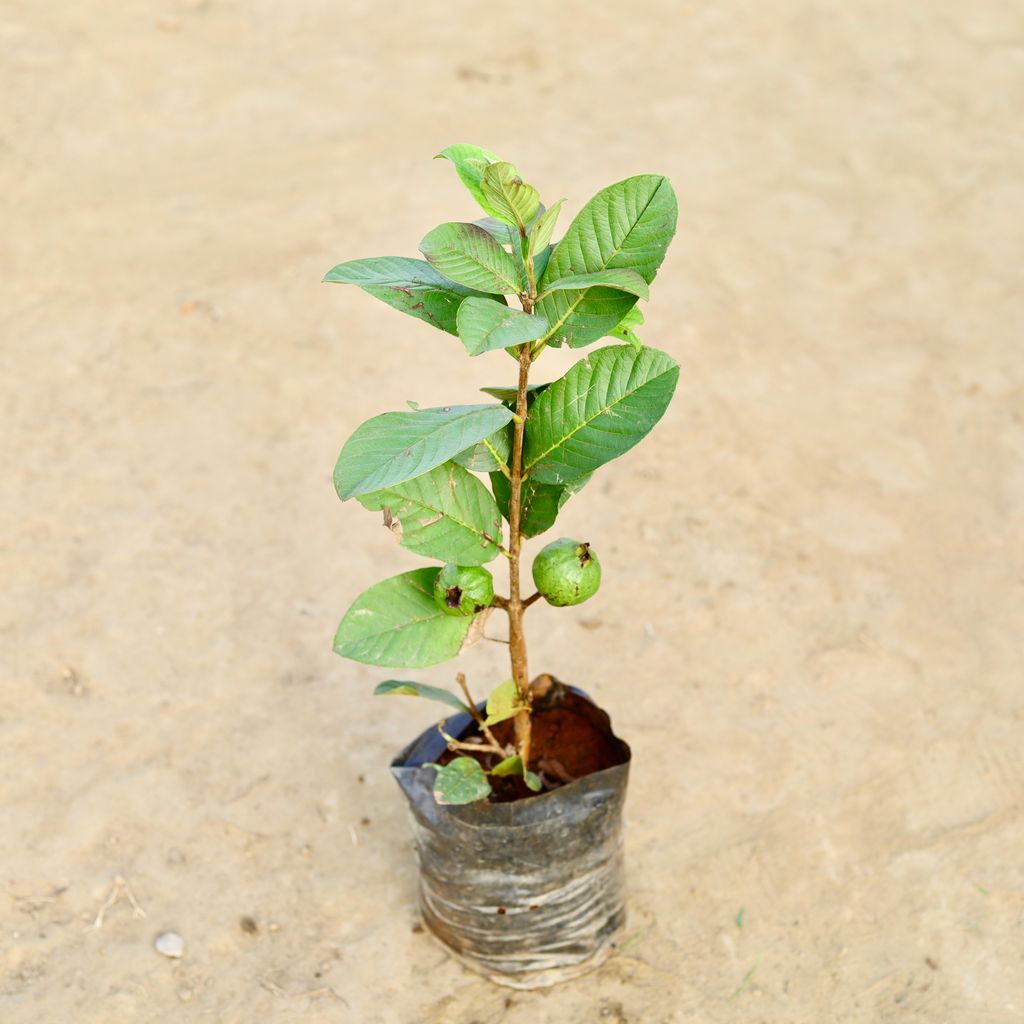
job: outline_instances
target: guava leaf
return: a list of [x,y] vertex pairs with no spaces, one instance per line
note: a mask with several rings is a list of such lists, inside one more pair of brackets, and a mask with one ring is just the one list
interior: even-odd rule
[[493,559],[498,553],[502,534],[501,517],[495,501],[483,483],[461,466],[449,461],[418,477],[361,496],[357,499],[366,509],[385,512],[385,524],[405,548],[423,556],[466,566],[481,565]]
[[[562,498],[565,486],[542,483],[528,477],[521,486],[520,530],[524,537],[534,537],[551,528],[564,502]],[[501,473],[497,472],[490,475],[492,490],[502,516],[508,521],[511,489],[510,480]]]
[[344,500],[397,484],[417,477],[463,452],[511,421],[514,414],[503,404],[446,407],[414,411],[385,413],[363,423],[346,442],[339,456],[334,473],[334,482],[337,493]]
[[488,165],[502,162],[500,157],[488,150],[469,144],[453,144],[440,152],[434,159],[444,158],[452,162],[461,181],[484,211],[490,215],[496,216],[496,212],[483,194],[482,183],[484,171]]
[[335,635],[333,649],[339,655],[363,663],[389,667],[425,667],[451,659],[460,652],[477,616],[449,616],[433,600],[433,582],[440,568],[428,567],[407,572],[380,582],[362,593],[345,614]]
[[[677,208],[675,196],[667,179],[657,175],[640,175],[615,184],[599,192],[584,206],[555,248],[539,286],[543,292],[551,282],[574,276],[612,269],[633,270],[649,284],[654,280],[676,228]],[[605,336],[619,324],[626,313],[636,302],[635,296],[599,285],[577,290],[554,290],[538,303],[535,312],[545,316],[551,325],[549,333],[543,340],[554,347],[566,343],[573,347],[581,347]]]
[[468,706],[456,696],[448,691],[435,686],[413,682],[393,680],[387,680],[378,684],[373,691],[373,696],[388,695],[404,695],[420,697],[443,703],[461,712],[470,713]]
[[523,283],[511,255],[484,229],[468,223],[445,223],[432,230],[422,239],[419,248],[431,266],[458,284],[487,293],[514,294],[523,290]]
[[522,232],[539,212],[540,204],[539,194],[533,187],[525,183],[514,166],[506,162],[499,162],[487,166],[484,170],[481,186],[485,200],[490,206],[489,213],[508,224],[517,226]]
[[492,789],[481,765],[473,758],[461,755],[444,766],[433,764],[428,765],[437,769],[437,774],[434,781],[433,792],[436,802],[440,805],[463,805],[483,799],[490,795]]
[[506,758],[490,769],[490,774],[501,777],[513,775],[523,775],[523,765],[522,758],[518,755],[514,755]]
[[572,496],[579,492],[591,480],[592,474],[586,474],[583,476],[579,477],[560,487],[560,493],[558,499],[558,511],[560,511]]
[[591,273],[573,275],[549,282],[544,287],[545,295],[560,290],[581,290],[598,286],[622,291],[644,299],[649,299],[649,288],[647,282],[635,271],[623,269],[608,269]]
[[[512,407],[516,405],[518,394],[517,386],[489,386],[478,389],[481,391]],[[527,385],[528,403],[532,401],[538,394],[550,386],[549,383]]]
[[485,724],[489,726],[513,717],[523,706],[515,681],[511,679],[502,683],[492,691],[487,700]]
[[549,246],[553,232],[561,207],[565,200],[561,199],[549,208],[537,218],[530,231],[528,247],[529,254],[535,258],[541,251]]
[[505,301],[491,292],[481,292],[449,280],[424,261],[402,257],[382,257],[349,261],[338,265],[324,276],[324,282],[354,284],[367,293],[393,307],[448,333],[457,334],[456,319],[458,309],[465,297],[486,295],[499,302]]
[[524,462],[529,477],[543,483],[568,484],[628,451],[651,430],[664,413],[675,389],[679,367],[667,354],[653,349],[624,345],[601,348],[573,366],[564,377],[554,382],[533,404],[526,431]]
[[534,259],[534,268],[535,280],[539,281],[543,276],[553,251],[553,247],[548,245],[535,254]]
[[518,755],[513,755],[501,761],[489,771],[491,775],[502,776],[518,775],[524,778],[525,783],[532,791],[539,792],[544,787],[540,776],[533,772],[524,769],[522,758]]
[[473,473],[489,473],[500,469],[500,465],[508,466],[512,445],[512,431],[510,426],[506,426],[485,438],[469,449],[454,457],[454,461]]
[[613,330],[608,335],[628,342],[636,347],[642,347],[642,342],[633,329],[644,324],[644,317],[638,306],[634,306]]
[[463,302],[456,317],[459,336],[471,357],[496,349],[502,349],[538,339],[548,330],[548,322],[542,317],[528,314],[489,299],[471,298]]
[[518,233],[517,229],[494,217],[485,217],[472,222],[476,226],[481,228],[489,234],[502,246],[515,245],[518,238]]

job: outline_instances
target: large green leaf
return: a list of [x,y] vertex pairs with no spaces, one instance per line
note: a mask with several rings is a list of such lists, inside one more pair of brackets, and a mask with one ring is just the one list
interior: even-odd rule
[[492,791],[481,764],[472,757],[461,756],[454,759],[443,767],[433,763],[426,766],[437,768],[433,791],[436,802],[440,805],[459,805],[471,803],[487,797]]
[[579,478],[629,450],[643,438],[661,418],[673,394],[679,374],[678,365],[666,354],[656,350],[625,345],[602,348],[574,365],[563,378],[556,381],[536,399],[531,409],[526,432],[524,463],[530,477],[544,483],[563,484]]
[[491,560],[498,554],[502,531],[500,514],[495,501],[483,483],[455,462],[446,462],[423,475],[359,497],[360,503],[370,510],[385,511],[385,523],[398,538],[402,546],[420,555],[466,566],[481,565]]
[[341,621],[334,639],[334,651],[341,656],[368,664],[391,667],[425,667],[448,660],[457,655],[466,642],[476,616],[450,616],[434,602],[433,586],[439,567],[427,567],[400,574],[372,586],[358,597]]
[[[541,292],[552,282],[572,276],[610,269],[635,270],[649,285],[655,276],[675,231],[677,212],[675,194],[666,178],[655,175],[641,175],[618,183],[601,191],[584,206],[554,250],[540,284]],[[551,345],[567,344],[578,348],[605,336],[616,327],[636,300],[634,296],[601,286],[593,286],[584,289],[552,292],[539,302],[535,312],[547,317],[551,326],[546,342]]]
[[435,269],[454,281],[466,287],[489,293],[514,294],[522,291],[523,285],[512,257],[487,231],[473,224],[463,223],[447,223],[439,226],[427,234],[420,243],[420,250]]
[[471,357],[487,351],[519,345],[540,338],[547,330],[549,325],[543,317],[528,314],[489,299],[473,298],[464,301],[458,313],[457,322],[459,336]]
[[466,297],[488,295],[493,299],[498,298],[491,292],[475,290],[448,279],[424,261],[405,257],[382,257],[349,261],[336,266],[323,277],[325,282],[354,284],[369,294],[391,306],[449,333],[457,334],[456,317],[459,306]]
[[[554,523],[563,504],[563,495],[567,488],[561,485],[542,483],[530,477],[521,484],[520,531],[525,538],[534,537],[550,529]],[[501,473],[497,472],[490,475],[492,490],[502,516],[508,521],[511,489],[510,480]]]
[[548,282],[543,290],[548,294],[555,291],[582,290],[597,286],[619,290],[644,299],[650,298],[648,284],[637,272],[620,268],[603,270],[590,273],[574,275]]
[[512,447],[512,428],[509,424],[485,438],[469,449],[454,457],[454,461],[472,473],[489,473],[500,469],[501,465],[508,466]]
[[334,483],[338,494],[344,500],[410,480],[438,466],[477,443],[511,421],[514,414],[503,404],[446,407],[415,411],[386,413],[368,420],[359,427],[344,445],[334,470]]
[[483,174],[488,165],[501,162],[500,157],[486,149],[469,144],[455,144],[445,148],[434,159],[445,158],[452,162],[460,179],[480,206],[490,215],[496,216],[496,212],[485,196],[482,187]]
[[373,695],[403,695],[421,697],[443,703],[456,710],[465,713],[471,713],[469,707],[456,696],[448,691],[436,686],[414,682],[394,680],[387,680],[378,684],[373,691]]
[[540,199],[536,189],[524,182],[514,166],[506,162],[499,162],[487,166],[484,170],[481,186],[485,199],[492,208],[487,211],[499,219],[524,231],[538,213],[540,206]]

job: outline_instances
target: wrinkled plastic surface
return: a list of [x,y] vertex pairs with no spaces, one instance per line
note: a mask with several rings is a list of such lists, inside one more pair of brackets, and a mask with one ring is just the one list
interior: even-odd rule
[[[431,791],[436,770],[422,766],[441,757],[447,747],[434,727],[424,732],[392,762],[392,770],[411,807],[420,872],[420,906],[425,924],[465,965],[504,985],[527,989],[552,984],[596,967],[611,954],[625,921],[621,818],[629,770],[629,749],[623,742],[624,763],[595,773],[536,797],[507,803],[438,806]],[[458,736],[471,723],[468,714],[448,719],[447,731]]]

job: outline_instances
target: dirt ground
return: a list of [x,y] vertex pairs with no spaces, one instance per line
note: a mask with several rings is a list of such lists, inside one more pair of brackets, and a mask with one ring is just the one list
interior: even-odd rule
[[[0,646],[0,1019],[6,1024],[353,1022],[360,1024],[809,1024],[897,1022],[997,1024],[1024,1021],[1024,354],[1024,135],[1024,15],[1008,2],[748,2],[518,5],[160,0],[2,1],[0,5],[0,249],[3,334]],[[605,567],[602,593],[581,609],[531,611],[532,664],[594,692],[636,752],[627,819],[631,917],[624,949],[598,975],[541,993],[506,993],[466,972],[415,930],[415,880],[405,811],[386,762],[431,716],[423,703],[371,699],[380,672],[335,658],[329,640],[346,605],[370,582],[418,564],[360,507],[338,503],[329,479],[341,442],[360,421],[386,409],[474,400],[476,386],[510,381],[512,363],[500,352],[469,361],[457,341],[320,276],[342,258],[407,253],[435,223],[477,215],[450,168],[430,157],[451,141],[477,141],[515,160],[548,200],[569,196],[562,226],[596,188],[636,172],[666,172],[681,196],[680,232],[654,289],[644,340],[673,354],[684,367],[676,401],[657,431],[567,507],[562,533],[591,540]],[[479,689],[504,677],[502,645],[481,643],[461,663]],[[183,959],[160,957],[152,940],[169,928],[185,938]],[[556,377],[573,357],[553,352],[537,373]],[[449,683],[450,665],[412,677]]]

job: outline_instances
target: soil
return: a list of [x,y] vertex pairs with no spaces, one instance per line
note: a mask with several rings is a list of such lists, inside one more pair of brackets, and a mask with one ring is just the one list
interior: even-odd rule
[[[628,746],[613,734],[608,714],[589,700],[570,690],[548,675],[538,679],[547,682],[543,697],[535,697],[533,706],[530,769],[538,773],[547,792],[598,771],[624,763],[631,756]],[[519,776],[491,776],[492,789],[491,802],[507,802],[537,796]],[[474,757],[486,768],[491,768],[499,760],[498,755],[461,750],[456,753],[448,752],[439,761],[443,764],[462,753]],[[511,719],[497,724],[490,729],[501,745],[514,743],[514,725]],[[457,738],[470,742],[483,739],[480,728],[474,723]]]
[[[0,466],[0,1019],[5,1024],[604,1024],[1018,1024],[1024,1017],[1024,708],[1024,357],[1024,6],[1002,0],[566,3],[409,3],[243,0],[4,0],[0,5]],[[514,384],[515,363],[502,351],[468,359],[458,340],[321,277],[341,259],[416,254],[417,241],[438,223],[480,216],[439,149],[473,141],[512,159],[550,204],[566,195],[559,232],[598,188],[637,172],[666,172],[680,196],[679,233],[652,288],[641,339],[681,362],[677,396],[654,432],[564,506],[555,534],[591,540],[604,569],[600,592],[578,608],[530,607],[526,624],[532,661],[584,685],[633,748],[624,830],[630,913],[623,950],[597,974],[549,991],[507,997],[416,933],[416,873],[406,809],[387,764],[441,705],[371,693],[390,672],[341,661],[329,649],[340,615],[368,584],[422,564],[357,503],[339,504],[330,477],[343,440],[364,420],[388,410],[486,400],[476,388]],[[452,688],[459,669],[480,694],[509,676],[507,647],[482,640],[458,661],[407,677]],[[582,352],[545,351],[535,379],[555,380]],[[168,930],[185,939],[182,959],[160,956],[152,941]]]

